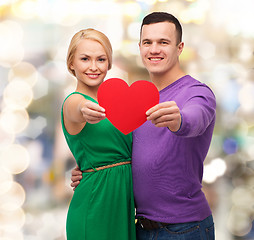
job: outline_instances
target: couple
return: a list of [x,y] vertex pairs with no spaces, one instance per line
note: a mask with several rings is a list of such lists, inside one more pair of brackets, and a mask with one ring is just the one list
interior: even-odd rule
[[[72,171],[72,185],[75,189],[69,208],[67,219],[67,240],[137,240],[153,239],[210,240],[214,239],[214,225],[211,211],[202,189],[203,162],[209,149],[215,122],[215,113],[216,103],[214,94],[208,87],[183,72],[180,66],[179,58],[184,46],[182,39],[182,29],[178,20],[170,14],[163,12],[154,12],[144,17],[141,28],[139,46],[142,60],[149,73],[151,80],[159,90],[160,96],[160,103],[147,111],[147,121],[131,134],[125,135],[118,131],[106,118],[105,110],[97,104],[97,91],[99,86],[103,81],[112,64],[112,49],[108,38],[102,33],[92,29],[83,30],[75,34],[71,41],[68,52],[67,63],[68,69],[77,79],[77,87],[75,92],[71,94],[65,99],[62,110],[62,124],[65,137],[71,151],[77,162],[78,168]],[[135,227],[135,214],[138,221]]]

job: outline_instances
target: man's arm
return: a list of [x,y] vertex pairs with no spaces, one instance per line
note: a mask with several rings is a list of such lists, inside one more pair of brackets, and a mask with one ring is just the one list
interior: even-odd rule
[[78,166],[76,166],[71,172],[72,175],[71,180],[72,181],[71,186],[73,188],[73,192],[79,184],[81,179],[82,179],[82,173]]
[[158,104],[146,112],[147,116],[147,120],[150,120],[157,127],[167,127],[173,132],[179,136],[194,137],[203,134],[203,133],[215,118],[216,114],[216,100],[214,95],[209,88],[199,88],[198,94],[194,94],[190,95],[188,100],[185,103],[181,110],[174,101],[169,101]]

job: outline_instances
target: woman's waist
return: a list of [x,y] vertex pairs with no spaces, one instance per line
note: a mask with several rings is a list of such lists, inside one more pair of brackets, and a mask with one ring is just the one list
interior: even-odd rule
[[131,164],[131,158],[122,158],[120,159],[103,159],[100,161],[97,160],[93,161],[89,161],[89,160],[83,162],[83,164],[78,164],[82,172],[89,170],[90,171],[97,171],[110,168],[124,165]]

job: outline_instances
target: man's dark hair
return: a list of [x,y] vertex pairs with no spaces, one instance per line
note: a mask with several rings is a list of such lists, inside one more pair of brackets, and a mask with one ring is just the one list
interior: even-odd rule
[[147,25],[155,23],[164,22],[169,22],[174,24],[176,29],[177,35],[177,44],[179,44],[182,40],[182,28],[180,23],[177,18],[173,16],[173,15],[166,12],[154,12],[144,17],[141,27],[140,33],[140,37],[141,35],[143,25]]

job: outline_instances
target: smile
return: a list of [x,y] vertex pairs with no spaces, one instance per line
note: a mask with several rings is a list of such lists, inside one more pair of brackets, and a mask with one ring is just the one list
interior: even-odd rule
[[100,74],[92,74],[86,73],[87,76],[94,79],[98,77],[99,77]]
[[155,57],[149,57],[151,58],[147,58],[151,61],[160,61],[164,59],[165,58]]

